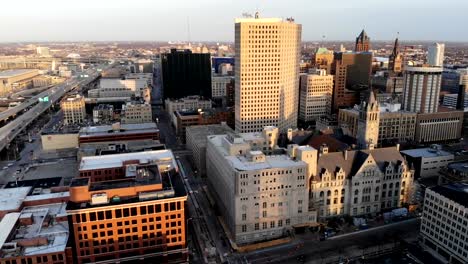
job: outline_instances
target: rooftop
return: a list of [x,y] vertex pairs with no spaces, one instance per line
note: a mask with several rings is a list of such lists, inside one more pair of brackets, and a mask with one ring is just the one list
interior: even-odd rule
[[235,19],[235,23],[246,23],[244,22],[253,23],[272,23],[283,22],[283,19],[279,18],[260,18],[249,17],[245,18],[237,18]]
[[[278,168],[286,168],[299,166],[307,164],[302,161],[292,159],[287,155],[265,155],[265,159],[260,161],[252,161],[247,157],[243,155],[229,155],[227,151],[223,147],[223,141],[227,140],[228,135],[213,135],[208,138],[217,148],[219,152],[227,159],[232,167],[233,168],[240,171],[255,170]],[[263,138],[260,133],[241,133],[239,135],[248,139],[254,139]],[[257,155],[261,154],[261,151],[250,151],[250,154]]]
[[448,168],[462,173],[468,173],[468,163],[466,162],[460,162],[456,163],[452,163],[447,165]]
[[100,136],[112,134],[130,134],[150,132],[157,132],[159,131],[155,123],[139,123],[137,124],[125,124],[115,125],[91,126],[82,128],[79,133],[79,137],[87,137]]
[[419,149],[411,149],[402,151],[400,152],[404,154],[413,157],[420,157],[427,158],[443,156],[452,156],[454,155],[446,151],[434,148],[421,148]]
[[[67,221],[57,221],[57,218],[66,219],[66,203],[57,203],[40,206],[25,207],[20,213],[8,213],[0,223],[0,249],[8,243],[8,248],[18,248],[21,250],[0,250],[0,257],[5,258],[20,256],[25,256],[45,254],[64,251],[68,240],[69,230]],[[6,239],[4,236],[6,233]]]
[[37,73],[39,71],[36,69],[12,69],[10,70],[0,71],[0,78],[9,78],[24,74],[26,73],[35,72]]
[[99,169],[112,168],[123,167],[123,162],[133,160],[138,160],[142,165],[151,161],[165,161],[169,163],[174,168],[178,168],[173,155],[170,150],[157,150],[155,151],[148,151],[132,153],[118,154],[114,154],[101,156],[83,157],[79,166],[79,171],[90,170],[95,170]]
[[204,125],[190,126],[186,128],[186,132],[188,136],[189,135],[193,138],[195,142],[202,144],[206,144],[207,138],[207,136],[214,135],[220,135],[225,134],[228,132],[234,132],[229,126],[220,124],[217,124],[213,125]]
[[0,189],[0,211],[10,211],[19,210],[23,201],[29,193],[31,191],[31,187],[20,187],[16,188],[12,188]]
[[430,188],[433,191],[461,205],[466,208],[468,207],[468,184],[464,183],[452,183],[452,184],[437,186]]
[[[390,165],[397,166],[404,162],[404,159],[396,147],[389,147],[387,148],[379,148],[371,150],[359,150],[339,152],[335,152],[324,154],[319,156],[316,175],[319,177],[321,173],[325,170],[333,174],[340,168],[344,171],[347,177],[353,177],[365,161],[370,157],[374,160],[381,171],[384,171],[385,167]],[[321,180],[318,177],[317,180]]]

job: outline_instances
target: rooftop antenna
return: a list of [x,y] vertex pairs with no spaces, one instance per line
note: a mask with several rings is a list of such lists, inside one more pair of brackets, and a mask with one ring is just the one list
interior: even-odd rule
[[187,28],[188,40],[188,44],[190,48],[191,45],[191,40],[190,27],[189,18],[187,15]]

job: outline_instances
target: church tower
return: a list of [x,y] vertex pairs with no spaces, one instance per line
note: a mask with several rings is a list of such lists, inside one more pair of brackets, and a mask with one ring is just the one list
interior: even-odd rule
[[371,90],[369,94],[368,100],[361,102],[359,109],[359,113],[357,137],[357,144],[360,149],[372,149],[378,144],[380,114],[379,105],[372,90]]
[[369,38],[364,30],[364,28],[362,31],[356,39],[355,50],[357,52],[368,52],[370,48],[370,38]]
[[394,46],[392,53],[389,58],[389,67],[388,65],[389,71],[390,71],[394,73],[401,73],[402,71],[402,58],[399,48],[398,38],[396,38]]

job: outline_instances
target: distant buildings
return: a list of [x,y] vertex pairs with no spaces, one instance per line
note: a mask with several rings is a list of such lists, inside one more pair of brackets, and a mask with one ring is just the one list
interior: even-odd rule
[[434,113],[425,113],[417,115],[415,141],[421,143],[440,143],[458,141],[462,136],[462,131],[464,116],[464,111],[449,109],[443,107],[439,107],[439,111]]
[[264,126],[277,126],[283,133],[289,128],[295,128],[297,124],[297,113],[299,69],[301,34],[301,25],[294,23],[293,19],[284,20],[277,18],[260,18],[257,14],[256,18],[244,18],[236,19],[235,30],[235,44],[236,48],[235,67],[235,106],[236,132],[255,132],[262,131]]
[[313,66],[319,69],[323,69],[326,70],[326,73],[329,74],[331,73],[331,67],[333,62],[334,56],[334,55],[333,51],[329,50],[326,48],[320,48],[313,54],[312,58],[312,62]]
[[421,220],[420,234],[422,238],[421,245],[428,250],[429,253],[445,259],[446,263],[468,263],[468,244],[467,239],[468,235],[467,226],[468,222],[467,218],[468,212],[468,184],[453,183],[453,184],[438,186],[426,189],[424,201],[424,209]]
[[393,73],[394,74],[398,74],[402,72],[403,68],[403,57],[401,53],[400,54],[398,39],[396,37],[394,47],[392,51],[392,53],[389,58],[389,65],[388,67],[389,71]]
[[16,69],[10,70],[0,71],[0,96],[4,96],[13,91],[21,90],[26,88],[33,87],[33,78],[39,75],[39,71],[36,69]]
[[108,123],[114,121],[114,109],[113,105],[105,104],[99,104],[93,108],[93,123],[95,124],[104,123]]
[[314,71],[308,74],[300,74],[300,79],[299,111],[299,120],[306,122],[315,121],[319,116],[328,115],[331,113],[331,108],[333,88],[333,76],[326,73],[325,69]]
[[205,98],[211,98],[211,68],[210,53],[193,53],[189,50],[183,50],[171,49],[171,53],[165,53],[161,55],[163,94],[163,100],[170,99],[179,99],[188,96],[201,96]]
[[355,48],[355,52],[368,52],[370,48],[370,38],[369,38],[364,30],[365,29],[363,29],[356,39]]
[[176,111],[183,110],[189,110],[208,109],[212,108],[212,104],[211,100],[207,100],[199,97],[200,96],[190,96],[186,97],[174,100],[168,99],[165,100],[165,108],[167,112],[171,115]]
[[429,148],[412,149],[401,151],[402,154],[408,162],[409,166],[415,169],[415,179],[426,178],[430,177],[439,176],[439,172],[444,168],[450,163],[454,161],[454,154],[442,150],[437,147],[433,147]]
[[208,136],[206,155],[206,163],[208,180],[215,196],[227,226],[230,231],[235,242],[239,244],[251,243],[280,237],[287,234],[295,226],[302,226],[317,222],[315,212],[309,212],[308,189],[308,173],[311,169],[304,160],[310,160],[317,159],[317,151],[310,147],[295,147],[289,150],[288,154],[281,152],[275,153],[275,148],[279,133],[278,127],[266,127],[262,132],[242,133],[230,133],[222,135]]
[[430,45],[429,45],[428,49],[427,62],[429,65],[438,67],[442,67],[443,65],[445,49],[445,44],[441,43],[434,43]]
[[152,109],[151,105],[147,103],[129,102],[122,106],[121,117],[121,123],[124,124],[148,123],[152,122],[153,121],[152,114]]
[[177,136],[183,141],[185,140],[186,136],[186,128],[196,125],[207,125],[225,123],[229,126],[233,127],[234,123],[234,111],[230,108],[215,108],[211,109],[188,110],[184,111],[177,111],[173,113],[174,126],[176,131]]
[[64,123],[67,124],[79,124],[83,123],[86,118],[85,101],[84,97],[80,95],[72,95],[62,100],[60,104],[62,110],[64,114]]
[[155,123],[123,124],[116,123],[112,125],[85,127],[80,130],[77,136],[78,157],[79,161],[83,156],[94,156],[142,151],[147,150],[157,150],[165,147],[160,142],[160,133]]
[[[458,98],[458,94],[444,94],[443,97],[442,105],[451,108],[457,108]],[[464,100],[463,105],[463,109],[467,107],[468,107],[468,97],[465,97]]]
[[70,200],[67,206],[68,219],[70,229],[73,234],[71,242],[74,254],[75,264],[105,261],[144,261],[154,263],[179,262],[187,261],[188,253],[186,238],[187,233],[186,224],[186,205],[187,197],[177,164],[170,150],[166,150],[88,157],[82,159],[79,170],[80,176],[72,180],[70,187]]
[[[414,140],[415,134],[417,114],[415,113],[400,110],[400,104],[394,104],[384,103],[379,106],[380,113],[379,114],[378,141],[378,145],[384,142],[393,142],[398,143],[411,142]],[[358,126],[359,114],[361,107],[356,107],[348,109],[339,109],[338,122],[340,126],[345,134],[356,138],[358,134]]]
[[206,155],[207,137],[214,135],[222,135],[234,132],[230,127],[225,124],[215,124],[211,125],[200,125],[190,126],[186,128],[186,143],[187,149],[192,152],[192,158],[195,165],[198,170],[198,174],[202,177],[206,177]]
[[359,53],[335,53],[331,74],[334,75],[333,106],[332,110],[336,114],[340,108],[354,107],[354,105],[359,103],[359,93],[364,92],[368,92],[370,88],[370,81],[372,69],[372,53],[366,52],[361,52]]
[[227,75],[231,73],[232,73],[235,62],[235,58],[233,57],[212,57],[212,67],[214,71],[215,74],[223,75]]
[[227,93],[227,87],[230,83],[234,81],[234,77],[230,76],[221,76],[214,75],[212,78],[211,94],[212,98],[221,98],[226,97]]
[[47,47],[37,47],[36,49],[37,55],[41,56],[42,57],[49,57],[50,55],[50,49]]
[[439,96],[441,85],[442,67],[406,67],[404,73],[403,109],[410,112],[427,113],[432,113],[437,112],[439,101]]
[[104,99],[110,102],[116,99],[122,98],[127,100],[133,97],[141,98],[146,102],[150,102],[150,97],[149,95],[151,88],[150,84],[152,80],[151,73],[150,75],[142,73],[144,74],[129,74],[125,75],[124,79],[118,78],[101,78],[99,88],[89,90],[88,93],[89,98]]

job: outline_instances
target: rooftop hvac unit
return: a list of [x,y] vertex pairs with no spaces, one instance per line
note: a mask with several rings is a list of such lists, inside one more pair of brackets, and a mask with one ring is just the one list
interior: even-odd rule
[[105,193],[99,193],[97,194],[93,194],[91,200],[91,205],[94,205],[107,204],[108,202],[107,194]]
[[136,165],[134,164],[130,164],[132,165],[127,165],[126,170],[126,177],[135,177],[136,175]]

